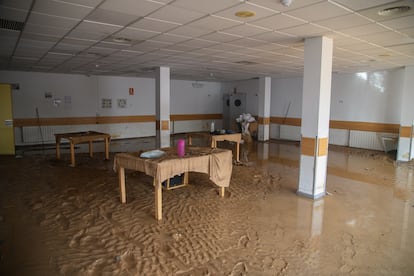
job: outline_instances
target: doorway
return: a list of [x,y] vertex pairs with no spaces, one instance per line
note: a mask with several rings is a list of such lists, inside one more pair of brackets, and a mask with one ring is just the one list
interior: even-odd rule
[[224,95],[223,112],[223,128],[239,132],[239,128],[236,122],[236,118],[238,118],[241,114],[246,113],[246,93],[236,93],[234,94],[228,94]]
[[12,103],[12,99],[11,86],[7,84],[0,84],[0,155],[15,155],[14,131],[13,124]]

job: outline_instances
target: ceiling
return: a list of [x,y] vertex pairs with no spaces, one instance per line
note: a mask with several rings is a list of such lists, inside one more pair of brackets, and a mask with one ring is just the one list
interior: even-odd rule
[[[303,75],[304,53],[304,39],[321,35],[333,38],[333,72],[356,72],[391,69],[414,64],[414,0],[392,1],[384,0],[293,0],[288,8],[277,0],[96,0],[0,0],[0,70],[10,70],[99,75],[153,77],[154,69],[160,66],[170,67],[171,78],[209,81],[233,81],[268,76],[274,78],[297,77]],[[379,10],[395,6],[411,6],[410,10],[400,14],[378,15]],[[250,11],[256,14],[251,17],[238,17],[234,14],[241,11]]]

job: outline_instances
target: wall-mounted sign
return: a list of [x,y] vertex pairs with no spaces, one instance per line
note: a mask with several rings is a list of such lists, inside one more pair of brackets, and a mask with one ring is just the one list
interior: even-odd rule
[[129,88],[129,95],[134,95],[134,88]]

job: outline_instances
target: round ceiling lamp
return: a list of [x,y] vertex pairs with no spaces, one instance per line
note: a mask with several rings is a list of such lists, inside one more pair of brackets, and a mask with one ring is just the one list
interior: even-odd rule
[[240,12],[236,12],[235,15],[235,16],[243,18],[247,18],[255,16],[255,12],[251,11],[238,11]]

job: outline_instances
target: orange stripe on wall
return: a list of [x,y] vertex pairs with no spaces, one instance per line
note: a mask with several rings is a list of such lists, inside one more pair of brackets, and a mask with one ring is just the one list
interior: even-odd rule
[[409,138],[410,136],[411,138],[412,132],[411,126],[401,126],[400,129],[400,135],[398,136],[403,137]]
[[[156,116],[152,115],[140,115],[136,116],[110,116],[88,117],[72,117],[50,118],[26,118],[14,119],[13,123],[14,127],[35,126],[71,125],[99,124],[106,124],[129,123],[154,122],[156,121]],[[204,120],[221,119],[223,118],[222,114],[186,114],[184,115],[171,115],[171,120],[176,121],[199,120]]]
[[[399,124],[378,123],[366,122],[346,121],[330,120],[330,125],[329,123],[330,128],[335,129],[357,130],[364,131],[380,132],[393,133],[399,133]],[[270,118],[271,123],[276,124],[296,126],[301,126],[301,118],[294,118],[274,117]]]

